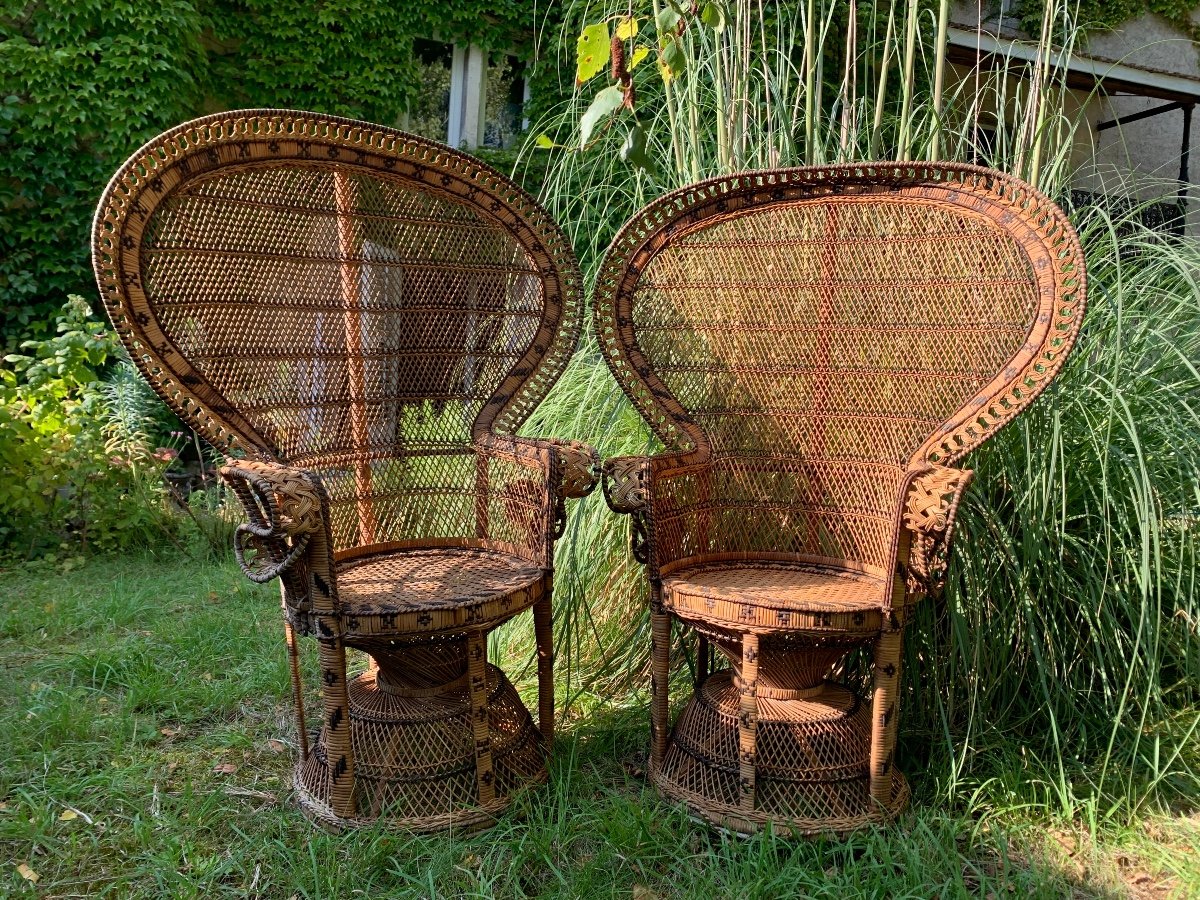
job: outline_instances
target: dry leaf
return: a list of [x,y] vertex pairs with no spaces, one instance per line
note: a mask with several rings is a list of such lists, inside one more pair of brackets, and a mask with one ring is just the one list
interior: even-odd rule
[[208,595],[208,600],[212,603],[216,603],[220,601],[220,595],[215,591],[210,591]]
[[78,813],[71,809],[66,809],[58,816],[59,821],[70,821],[78,818]]
[[633,896],[633,900],[661,900],[661,895],[643,885],[635,884],[632,891]]
[[8,802],[3,800],[0,804],[0,812],[8,810]]
[[159,732],[164,736],[171,737],[177,736],[181,732],[181,728],[162,727]]
[[211,681],[213,677],[210,672],[204,672],[201,677],[205,681]]
[[286,747],[282,741],[275,739],[269,739],[267,742],[268,747],[275,753],[281,753],[285,751]]
[[17,866],[17,871],[23,878],[32,883],[35,884],[39,881],[40,877],[35,871],[26,864],[23,863]]
[[231,775],[237,772],[238,766],[232,763],[220,763],[213,767],[212,771],[217,774]]
[[167,765],[167,769],[168,773],[173,772],[178,766],[178,761],[169,761]]

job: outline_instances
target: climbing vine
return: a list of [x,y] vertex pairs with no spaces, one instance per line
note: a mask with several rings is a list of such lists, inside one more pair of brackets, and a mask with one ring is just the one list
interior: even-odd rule
[[[1144,14],[1149,13],[1159,16],[1195,42],[1200,42],[1200,25],[1193,21],[1193,14],[1200,9],[1200,3],[1195,0],[1079,0],[1077,23],[1088,30],[1112,30],[1123,24]],[[1018,8],[1018,14],[1023,28],[1030,34],[1037,34],[1049,0],[1022,0]]]

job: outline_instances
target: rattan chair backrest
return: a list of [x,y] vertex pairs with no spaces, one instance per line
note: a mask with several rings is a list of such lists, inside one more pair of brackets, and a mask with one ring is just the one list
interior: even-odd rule
[[[215,447],[318,471],[331,495],[335,543],[340,547],[409,538],[418,533],[472,534],[475,467],[467,450],[480,433],[514,433],[563,370],[576,342],[581,306],[576,262],[561,232],[527,193],[477,160],[443,146],[380,126],[308,113],[256,110],[213,115],[175,128],[145,146],[114,176],[101,202],[94,225],[94,256],[102,296],[133,360],[168,404]],[[368,524],[354,509],[366,494],[374,512]]]
[[1029,186],[994,172],[963,166],[875,165],[756,173],[703,182],[648,205],[615,239],[598,278],[595,328],[617,380],[667,447],[683,452],[683,463],[707,464],[705,477],[677,479],[662,503],[679,513],[659,515],[656,539],[666,559],[698,554],[778,551],[883,566],[893,535],[899,486],[906,469],[955,462],[1028,405],[1058,370],[1079,329],[1084,305],[1083,258],[1072,227],[1057,207]]

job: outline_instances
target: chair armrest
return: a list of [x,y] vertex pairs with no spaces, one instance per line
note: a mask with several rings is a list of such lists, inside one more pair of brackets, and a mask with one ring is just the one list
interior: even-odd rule
[[[598,481],[599,458],[597,452],[587,444],[575,441],[552,439],[540,439],[486,433],[475,436],[476,451],[481,454],[539,470],[543,477],[544,490],[551,505],[548,537],[551,545],[565,534],[566,522],[566,499],[584,497],[591,493]],[[546,565],[551,558],[552,545],[546,552]]]
[[598,483],[599,456],[596,450],[585,443],[562,439],[542,439],[492,434],[476,435],[475,442],[478,447],[492,454],[509,456],[521,464],[542,466],[542,453],[549,452],[552,459],[556,457],[561,468],[560,476],[556,481],[558,492],[562,497],[573,499],[588,496]]
[[[314,537],[320,535],[329,536],[323,489],[317,476],[305,471],[274,463],[237,459],[220,468],[220,474],[241,502],[249,521],[237,526],[233,547],[239,565],[250,580],[260,584],[289,574],[304,555]],[[294,605],[300,607],[304,601],[297,595]]]
[[621,514],[631,514],[648,509],[649,499],[648,486],[650,466],[649,458],[644,456],[624,456],[610,458],[604,462],[601,468],[602,482],[602,491],[607,504],[612,511]]
[[933,466],[911,476],[901,512],[901,524],[910,533],[909,558],[905,564],[909,589],[915,593],[935,596],[939,595],[944,585],[947,561],[958,509],[964,492],[974,477],[973,471],[941,466]]
[[578,499],[590,495],[600,481],[600,458],[598,452],[588,444],[577,441],[561,439],[550,439],[545,442],[556,448],[562,467],[561,487],[563,496],[570,499]]

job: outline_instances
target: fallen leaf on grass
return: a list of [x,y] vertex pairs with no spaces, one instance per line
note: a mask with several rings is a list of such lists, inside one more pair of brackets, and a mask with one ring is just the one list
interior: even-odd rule
[[269,739],[267,742],[268,747],[275,753],[281,753],[285,751],[286,747],[282,741],[275,739]]
[[78,818],[83,820],[88,825],[94,825],[94,820],[88,814],[76,808],[67,806],[59,817],[59,821],[70,821]]
[[634,900],[661,900],[661,895],[643,885],[635,884],[632,891]]
[[238,766],[232,763],[220,763],[213,767],[212,771],[217,774],[231,775],[238,771]]
[[208,601],[211,603],[216,603],[220,602],[220,595],[215,591],[210,591],[208,595]]
[[23,863],[17,866],[17,871],[23,878],[32,883],[35,884],[40,880],[40,876],[31,868],[27,864]]
[[163,736],[172,737],[179,735],[181,731],[181,728],[161,727],[160,732]]

